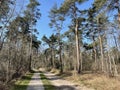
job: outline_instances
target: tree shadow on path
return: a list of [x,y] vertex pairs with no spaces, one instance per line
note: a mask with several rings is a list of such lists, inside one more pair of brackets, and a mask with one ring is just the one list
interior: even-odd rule
[[65,85],[61,85],[63,86],[56,87],[56,90],[76,90],[74,87]]

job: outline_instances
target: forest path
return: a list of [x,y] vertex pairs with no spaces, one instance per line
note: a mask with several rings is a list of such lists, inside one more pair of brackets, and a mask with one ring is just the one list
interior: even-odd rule
[[52,83],[57,89],[55,90],[93,90],[95,89],[91,89],[81,85],[81,86],[76,85],[76,84],[66,80],[62,79],[58,76],[55,76],[55,74],[47,72],[43,74],[52,82]]
[[34,73],[34,75],[33,75],[31,80],[29,84],[28,85],[27,90],[44,90],[43,84],[40,78],[40,73]]

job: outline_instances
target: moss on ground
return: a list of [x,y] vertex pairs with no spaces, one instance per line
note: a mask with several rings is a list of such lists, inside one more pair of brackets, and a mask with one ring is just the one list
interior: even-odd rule
[[43,85],[45,89],[46,90],[55,90],[55,86],[53,85],[52,84],[48,79],[42,72],[40,75],[40,76],[43,83]]
[[20,80],[16,81],[14,85],[10,90],[26,90],[29,83],[33,75],[33,73],[30,73],[26,75],[21,78]]

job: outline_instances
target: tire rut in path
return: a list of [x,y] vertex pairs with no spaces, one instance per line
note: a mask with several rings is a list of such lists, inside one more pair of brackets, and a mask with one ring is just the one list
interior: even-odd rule
[[56,90],[95,90],[91,88],[88,88],[84,86],[83,85],[79,86],[76,84],[69,81],[63,79],[58,76],[56,76],[56,75],[52,73],[47,72],[43,74],[47,75],[46,76],[52,83],[56,88]]
[[34,73],[34,74],[31,79],[31,80],[28,85],[27,90],[44,90],[44,87],[42,82],[40,78],[40,73]]

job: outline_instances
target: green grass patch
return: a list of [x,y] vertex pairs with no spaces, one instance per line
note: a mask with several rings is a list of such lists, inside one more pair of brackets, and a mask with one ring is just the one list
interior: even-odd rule
[[48,79],[42,72],[40,75],[40,76],[43,83],[43,85],[45,89],[46,90],[55,90],[55,86],[53,85],[52,84]]
[[26,75],[21,78],[20,80],[16,81],[14,85],[11,89],[12,90],[26,90],[28,85],[30,81],[32,76],[33,76],[33,73],[30,73]]

